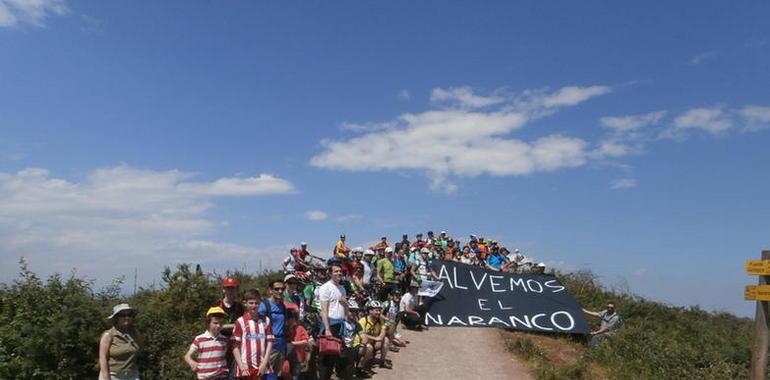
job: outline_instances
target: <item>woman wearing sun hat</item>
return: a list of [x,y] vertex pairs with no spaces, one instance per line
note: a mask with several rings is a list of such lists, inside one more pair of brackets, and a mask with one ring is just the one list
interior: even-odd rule
[[113,312],[107,319],[111,321],[113,327],[105,331],[101,336],[99,350],[99,363],[100,369],[99,380],[136,380],[140,379],[137,363],[137,357],[143,346],[143,336],[139,334],[134,325],[134,318],[137,311],[125,303],[114,306]]

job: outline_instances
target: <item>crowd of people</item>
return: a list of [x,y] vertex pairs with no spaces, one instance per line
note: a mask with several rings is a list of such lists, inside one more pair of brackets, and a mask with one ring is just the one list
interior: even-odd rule
[[[333,374],[340,379],[368,378],[381,369],[390,369],[392,364],[387,355],[405,348],[409,343],[400,333],[401,329],[421,330],[428,328],[423,323],[430,300],[417,294],[422,281],[438,279],[431,269],[434,260],[452,260],[493,270],[516,273],[543,273],[546,265],[534,262],[517,249],[510,251],[496,241],[472,234],[464,245],[443,231],[436,236],[430,230],[425,238],[419,233],[412,242],[405,233],[401,240],[391,246],[386,237],[367,248],[347,246],[345,235],[341,235],[328,258],[310,254],[306,242],[292,250],[283,262],[284,275],[271,281],[266,295],[253,288],[241,293],[237,278],[225,278],[222,283],[223,297],[206,312],[206,331],[194,338],[184,359],[198,379],[330,379]],[[125,303],[115,307],[110,319],[114,327],[103,334],[100,345],[100,380],[139,380],[135,356],[142,344],[142,338],[133,327],[132,322],[136,311]]]

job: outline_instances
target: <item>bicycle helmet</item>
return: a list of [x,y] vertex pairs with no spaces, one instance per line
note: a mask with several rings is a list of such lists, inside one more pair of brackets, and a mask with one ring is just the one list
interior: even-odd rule
[[367,305],[367,309],[383,308],[382,307],[382,305],[379,301],[375,300],[371,300]]

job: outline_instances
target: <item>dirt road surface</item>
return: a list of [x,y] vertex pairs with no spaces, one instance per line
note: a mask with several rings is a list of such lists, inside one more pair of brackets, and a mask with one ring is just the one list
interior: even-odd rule
[[409,345],[398,353],[388,352],[388,358],[392,360],[393,370],[375,368],[376,374],[372,379],[379,380],[394,380],[417,379],[423,380],[438,379],[444,380],[453,379],[501,379],[532,380],[525,367],[517,361],[511,353],[506,352],[502,338],[498,329],[490,328],[434,327],[426,331],[418,332],[401,329],[402,338],[410,341]]

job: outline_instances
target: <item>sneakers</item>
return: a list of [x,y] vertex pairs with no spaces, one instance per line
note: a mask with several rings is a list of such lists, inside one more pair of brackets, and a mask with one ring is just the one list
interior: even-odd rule
[[380,368],[391,369],[392,369],[392,364],[386,361],[384,361],[380,364]]
[[394,334],[394,338],[399,339],[403,336],[402,335],[400,332],[397,332]]

